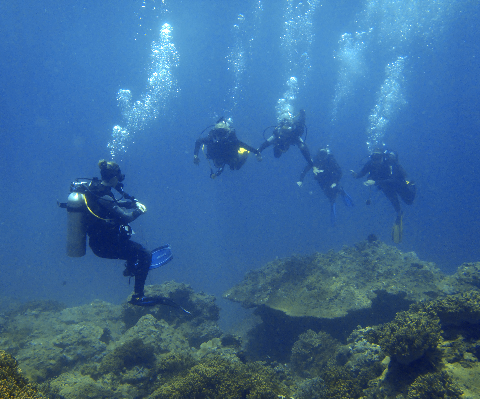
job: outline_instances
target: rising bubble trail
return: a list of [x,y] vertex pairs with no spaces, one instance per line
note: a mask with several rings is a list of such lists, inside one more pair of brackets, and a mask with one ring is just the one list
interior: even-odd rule
[[383,140],[387,126],[392,118],[397,115],[398,111],[406,104],[403,94],[403,89],[404,77],[403,73],[405,61],[404,57],[398,57],[396,61],[387,65],[385,69],[386,78],[376,96],[376,104],[369,116],[369,126],[367,129],[367,146],[370,153],[376,148],[383,145]]
[[228,69],[233,72],[234,78],[234,83],[233,87],[230,91],[229,100],[230,103],[226,112],[228,114],[233,114],[233,111],[237,106],[242,94],[244,84],[243,79],[247,66],[247,62],[252,56],[252,49],[257,36],[263,10],[262,2],[257,0],[252,11],[247,14],[238,14],[236,22],[233,26],[232,32],[234,39],[234,43],[229,52],[226,58],[228,62]]
[[312,19],[316,8],[318,4],[318,0],[308,0],[298,2],[294,0],[286,0],[286,3],[283,16],[284,20],[283,33],[281,37],[281,47],[286,65],[286,90],[282,98],[277,101],[276,111],[278,121],[293,118],[293,103],[297,96],[300,87],[306,84],[307,76],[311,68],[310,52],[314,36]]
[[118,125],[113,127],[111,139],[107,146],[110,152],[112,159],[121,154],[126,153],[129,143],[133,142],[136,133],[143,131],[148,124],[157,118],[160,112],[165,110],[168,98],[172,95],[176,94],[178,90],[177,82],[174,76],[174,70],[178,66],[179,56],[175,47],[172,41],[172,27],[166,23],[161,26],[158,41],[152,42],[151,51],[151,61],[149,67],[149,73],[148,82],[145,91],[137,101],[133,101],[130,90],[122,89],[118,91],[117,96],[118,105],[121,109],[124,120],[124,127]]

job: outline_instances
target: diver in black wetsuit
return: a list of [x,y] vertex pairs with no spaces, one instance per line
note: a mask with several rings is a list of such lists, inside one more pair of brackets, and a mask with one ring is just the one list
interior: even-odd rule
[[231,128],[229,122],[222,117],[217,122],[212,130],[208,133],[207,137],[197,139],[195,144],[194,153],[194,162],[197,166],[200,161],[198,154],[201,147],[206,145],[206,156],[207,160],[212,160],[214,165],[217,169],[215,173],[211,167],[210,177],[213,179],[218,176],[223,172],[225,165],[229,165],[231,170],[239,170],[247,160],[249,151],[255,153],[258,160],[261,161],[261,155],[258,150],[240,141],[236,136],[235,130]]
[[[180,309],[186,313],[190,313],[169,298],[158,296],[144,296],[144,290],[145,282],[149,271],[164,265],[171,261],[173,257],[170,246],[166,243],[150,252],[140,244],[131,240],[132,230],[128,224],[146,212],[146,207],[131,196],[124,192],[122,182],[125,177],[116,163],[100,160],[98,164],[101,172],[101,181],[97,178],[89,179],[90,183],[77,178],[71,185],[67,203],[56,202],[62,208],[67,208],[67,255],[73,257],[81,257],[85,255],[86,249],[86,236],[89,236],[89,244],[94,254],[102,258],[126,260],[126,268],[123,272],[124,276],[135,277],[134,293],[128,303],[140,306],[167,305]],[[115,198],[112,188],[123,196],[119,199]]]
[[[149,298],[144,297],[144,287],[151,262],[152,254],[140,244],[131,240],[132,229],[129,224],[147,211],[146,207],[124,192],[122,183],[124,177],[117,163],[100,160],[99,165],[102,180],[93,179],[85,193],[85,202],[88,208],[87,217],[87,233],[89,237],[89,245],[95,255],[104,258],[126,260],[125,276],[135,276],[134,294],[130,303],[144,306]],[[123,200],[117,200],[112,191],[113,187],[123,195]]]
[[413,203],[416,193],[416,187],[414,182],[410,182],[405,179],[407,175],[405,171],[398,161],[398,157],[395,152],[378,148],[371,155],[369,160],[358,174],[351,170],[353,178],[360,178],[368,174],[368,180],[363,183],[367,186],[375,185],[378,189],[382,191],[392,204],[397,215],[392,232],[392,238],[397,243],[401,242],[403,233],[403,213],[398,196],[402,199],[405,204],[410,205]]
[[302,137],[306,128],[305,125],[305,110],[302,109],[296,117],[292,119],[285,119],[277,126],[275,128],[272,135],[262,144],[258,150],[260,153],[268,147],[273,145],[274,156],[278,158],[285,152],[288,150],[291,145],[295,145],[299,148],[307,163],[313,166],[313,162],[311,158],[309,150]]
[[345,205],[349,206],[353,206],[353,202],[351,198],[339,184],[340,180],[342,177],[342,172],[340,167],[333,155],[328,148],[318,150],[318,151],[313,160],[313,165],[307,164],[301,174],[297,185],[301,188],[304,179],[309,170],[313,168],[314,177],[320,186],[325,195],[329,199],[331,206],[331,221],[332,225],[335,225],[336,217],[336,200],[339,193],[344,201]]

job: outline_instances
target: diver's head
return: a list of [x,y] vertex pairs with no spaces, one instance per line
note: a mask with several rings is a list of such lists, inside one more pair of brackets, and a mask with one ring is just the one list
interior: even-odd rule
[[389,161],[394,162],[398,161],[398,156],[396,152],[392,151],[386,151],[386,155],[387,155]]
[[276,125],[280,127],[285,126],[292,126],[294,122],[294,115],[290,111],[290,107],[285,107],[287,108],[282,109],[280,114],[279,114],[277,119],[278,125]]
[[125,177],[121,172],[120,168],[118,164],[110,161],[108,162],[103,159],[99,161],[98,165],[100,169],[102,181],[102,184],[107,185],[112,187],[116,187],[118,183],[123,181]]
[[326,158],[330,154],[330,150],[327,148],[322,148],[324,149],[319,149],[317,155],[318,159],[322,160]]
[[383,161],[384,157],[384,153],[383,149],[379,148],[376,148],[373,152],[370,157],[371,159],[374,163],[380,163]]
[[229,122],[223,119],[221,120],[215,124],[215,129],[220,129],[227,130],[231,129],[230,128]]
[[217,122],[214,127],[214,141],[218,141],[225,138],[229,135],[231,129],[229,124],[228,121],[222,120],[218,122]]
[[285,118],[280,121],[279,125],[275,128],[275,134],[280,137],[284,136],[289,136],[291,131],[292,131],[294,123],[292,119],[289,119]]

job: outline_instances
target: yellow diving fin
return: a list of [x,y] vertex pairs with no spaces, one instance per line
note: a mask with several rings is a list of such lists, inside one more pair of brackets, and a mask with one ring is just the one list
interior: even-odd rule
[[392,240],[397,244],[402,242],[403,234],[403,213],[395,222],[392,229]]

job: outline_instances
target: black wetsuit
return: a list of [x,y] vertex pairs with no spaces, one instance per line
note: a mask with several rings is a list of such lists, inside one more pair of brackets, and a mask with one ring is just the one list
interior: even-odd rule
[[313,165],[307,164],[300,176],[299,181],[303,182],[305,176],[312,167],[315,167],[320,171],[314,175],[315,180],[316,180],[329,200],[331,204],[335,203],[338,194],[343,193],[343,189],[339,185],[340,180],[342,177],[342,171],[336,160],[332,154],[324,154],[318,153],[313,160]]
[[416,193],[415,184],[407,182],[406,177],[406,172],[396,159],[393,159],[387,155],[383,157],[381,162],[376,162],[370,159],[355,177],[360,178],[368,174],[368,180],[375,180],[375,185],[382,191],[392,204],[397,214],[401,214],[401,209],[400,202],[397,195],[398,194],[407,205],[411,205],[413,203]]
[[219,176],[223,171],[225,165],[229,165],[231,170],[237,170],[241,168],[246,161],[248,153],[240,154],[238,150],[242,148],[257,155],[261,154],[256,149],[246,144],[238,139],[234,129],[230,129],[229,133],[225,134],[223,129],[212,129],[206,137],[197,139],[195,144],[194,155],[196,158],[202,145],[206,145],[206,155],[207,159],[211,159],[217,169],[216,176]]
[[277,159],[285,152],[288,150],[291,145],[295,145],[299,148],[307,163],[313,166],[313,164],[309,150],[302,138],[305,130],[305,113],[302,111],[292,123],[284,122],[275,127],[273,134],[260,146],[259,151],[261,152],[273,144],[274,148],[274,155]]
[[134,290],[136,295],[143,296],[145,283],[151,262],[151,253],[140,244],[130,239],[131,229],[128,224],[137,218],[143,213],[137,208],[134,200],[116,200],[110,188],[94,181],[90,185],[89,190],[85,193],[89,210],[87,214],[87,233],[89,237],[89,245],[95,255],[103,258],[127,260],[127,275],[131,274],[135,276]]

